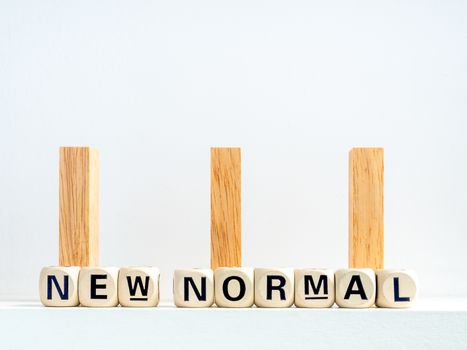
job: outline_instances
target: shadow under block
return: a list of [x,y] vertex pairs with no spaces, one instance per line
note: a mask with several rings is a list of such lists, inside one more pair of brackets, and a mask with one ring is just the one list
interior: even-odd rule
[[39,289],[40,299],[43,305],[57,307],[71,307],[79,305],[78,290],[78,282],[80,267],[74,266],[67,267],[57,266],[43,267],[40,274]]
[[349,158],[349,268],[363,268],[382,269],[384,266],[384,152],[383,148],[354,148],[350,151]]
[[374,305],[376,294],[376,280],[374,271],[371,269],[341,269],[336,271],[335,276],[335,283],[336,303],[339,307],[348,308],[368,308]]
[[254,268],[230,267],[221,267],[223,268],[218,268],[214,271],[215,291],[215,302],[218,307],[223,307],[240,308],[251,307],[254,303]]
[[154,307],[158,305],[159,301],[159,287],[160,273],[158,268],[154,267],[128,267],[126,268],[120,268],[118,279],[118,297],[120,305],[127,307]]
[[97,150],[89,147],[60,147],[59,188],[59,265],[64,266],[96,266],[99,262],[99,155]]
[[415,301],[418,293],[417,282],[417,278],[415,272],[410,270],[393,270],[385,269],[376,271],[377,287],[377,293],[376,304],[378,307],[395,308],[404,308],[411,307]]
[[118,305],[118,282],[119,268],[115,267],[84,267],[80,269],[79,278],[79,301],[82,306],[93,307],[113,307]]
[[213,305],[214,301],[214,277],[212,269],[178,269],[174,271],[173,282],[173,296],[174,302],[177,307],[189,307],[193,308],[204,307],[209,307]]
[[295,269],[295,300],[294,302],[297,307],[310,308],[324,308],[331,307],[335,301],[335,294],[334,271],[329,269],[317,269],[309,268],[307,269]]
[[241,266],[241,155],[240,148],[211,148],[211,268],[215,269],[219,267],[236,267]]
[[259,307],[276,308],[283,308],[290,307],[294,301],[294,270],[290,268],[255,268],[255,305]]

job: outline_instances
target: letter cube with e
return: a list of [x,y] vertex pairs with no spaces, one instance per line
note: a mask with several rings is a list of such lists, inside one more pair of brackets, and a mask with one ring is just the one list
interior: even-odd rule
[[253,268],[231,267],[223,267],[217,268],[214,272],[215,290],[215,302],[218,307],[229,307],[238,308],[251,307],[254,302],[254,272]]
[[119,272],[118,283],[118,296],[119,302],[122,306],[131,307],[154,307],[158,305],[159,301],[159,285],[160,273],[158,268],[154,267],[128,267],[126,268],[121,268]]
[[293,304],[294,298],[294,270],[290,268],[255,268],[255,304],[259,307],[269,307],[274,308],[289,307]]
[[214,282],[213,271],[210,269],[178,269],[174,271],[173,286],[174,304],[179,307],[209,307],[213,305],[214,301]]
[[80,267],[74,266],[66,267],[52,266],[50,267],[45,267],[41,270],[39,283],[40,297],[42,304],[46,306],[65,307],[71,307],[79,305],[78,290],[78,279]]
[[306,269],[295,269],[295,304],[297,307],[312,308],[324,308],[331,307],[334,303],[335,299],[334,276],[334,271],[329,269],[315,269],[310,268]]
[[336,296],[336,302],[339,307],[350,308],[367,308],[373,306],[375,302],[376,292],[376,283],[375,274],[372,269],[364,268],[360,269],[341,269],[335,272]]
[[119,268],[115,267],[82,267],[79,276],[79,299],[82,306],[93,307],[113,307],[118,305],[118,280]]
[[378,292],[376,302],[377,307],[396,308],[404,308],[412,306],[417,296],[417,279],[414,271],[406,270],[395,270],[384,269],[376,271],[377,287]]

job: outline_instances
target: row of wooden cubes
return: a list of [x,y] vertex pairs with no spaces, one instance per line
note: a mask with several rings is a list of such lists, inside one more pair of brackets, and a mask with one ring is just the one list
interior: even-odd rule
[[[417,280],[414,272],[409,270],[401,270],[341,269],[336,271],[327,269],[256,268],[226,267],[215,269],[176,269],[173,278],[173,295],[175,305],[179,307],[209,307],[215,304],[219,307],[243,308],[252,306],[277,308],[294,306],[308,308],[324,308],[331,307],[336,303],[339,307],[350,308],[367,308],[375,305],[379,307],[402,308],[411,306],[417,297]],[[80,305],[90,307],[114,307],[119,304],[126,307],[156,307],[159,302],[159,269],[154,267],[128,267],[124,268],[110,267],[46,267],[41,270],[40,281],[40,301],[46,306],[55,306],[70,307]]]

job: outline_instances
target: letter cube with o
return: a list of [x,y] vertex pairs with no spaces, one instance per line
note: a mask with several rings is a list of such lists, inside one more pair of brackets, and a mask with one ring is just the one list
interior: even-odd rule
[[64,307],[71,307],[79,305],[78,290],[78,278],[80,270],[80,267],[75,266],[65,267],[56,266],[54,267],[45,267],[41,270],[39,283],[40,299],[43,305],[47,306]]
[[259,307],[269,307],[273,308],[290,307],[294,301],[294,270],[290,268],[255,268],[255,304]]
[[158,305],[159,301],[159,285],[160,273],[158,268],[154,267],[129,267],[125,268],[120,268],[118,280],[118,296],[119,302],[122,306],[131,307],[154,307]]
[[213,271],[210,269],[178,269],[174,271],[173,286],[174,304],[179,307],[209,307],[213,305],[214,301],[214,280]]
[[376,283],[375,274],[373,269],[363,268],[361,269],[341,269],[335,272],[336,296],[336,302],[339,307],[350,308],[368,308],[374,305],[376,294]]
[[82,306],[93,307],[113,307],[118,305],[118,280],[119,268],[115,267],[83,267],[80,272],[79,277],[79,299]]
[[254,302],[254,268],[230,267],[222,267],[217,269],[214,271],[215,291],[215,302],[218,307],[229,307],[238,308],[251,307]]
[[330,307],[334,304],[335,298],[334,275],[334,271],[329,269],[317,269],[310,268],[306,269],[295,269],[295,300],[294,302],[297,307],[310,308],[325,308]]

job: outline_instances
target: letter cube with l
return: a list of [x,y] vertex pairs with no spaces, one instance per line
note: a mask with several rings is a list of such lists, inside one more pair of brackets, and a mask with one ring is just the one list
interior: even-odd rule
[[238,308],[251,307],[254,302],[254,272],[253,268],[231,267],[223,267],[217,268],[214,272],[215,290],[215,302],[218,307],[229,307]]
[[80,267],[74,266],[66,267],[53,266],[49,267],[44,267],[41,271],[40,275],[39,288],[40,299],[43,305],[47,306],[64,307],[71,307],[79,305],[78,290],[78,279]]
[[122,306],[131,307],[154,307],[158,305],[159,301],[159,285],[160,273],[158,268],[154,267],[129,267],[125,268],[120,268],[118,280],[118,296],[119,302]]
[[295,304],[297,307],[312,308],[325,308],[330,307],[334,304],[335,298],[334,275],[334,271],[329,269],[313,269],[310,268],[306,269],[295,269]]
[[174,271],[173,286],[174,304],[179,307],[209,307],[213,305],[214,301],[214,282],[213,271],[210,269],[178,269]]
[[119,268],[115,267],[83,267],[80,272],[79,277],[79,299],[82,306],[93,307],[113,307],[118,305],[118,280]]
[[376,293],[376,283],[375,274],[372,269],[364,268],[360,269],[343,269],[336,271],[335,275],[336,293],[336,302],[339,307],[350,308],[368,308],[374,305]]
[[274,308],[289,307],[293,304],[294,298],[294,270],[290,268],[255,268],[255,304],[259,307],[269,307]]
[[376,304],[378,307],[397,308],[404,308],[412,306],[417,296],[417,279],[414,271],[406,270],[395,270],[384,269],[376,271],[377,287],[378,292],[377,295]]

